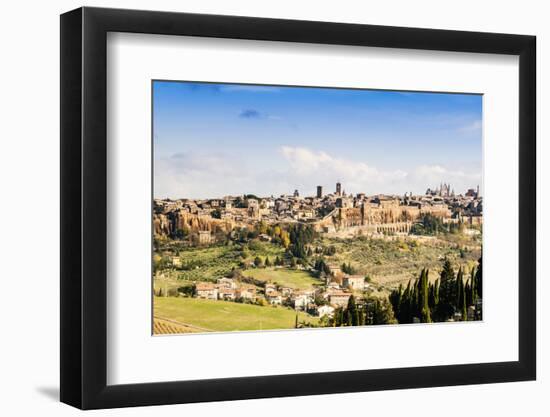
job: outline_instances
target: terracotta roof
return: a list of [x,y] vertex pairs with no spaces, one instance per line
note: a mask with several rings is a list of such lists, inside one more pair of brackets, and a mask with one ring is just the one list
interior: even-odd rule
[[281,296],[280,292],[274,291],[266,295],[266,297],[271,298],[273,298]]
[[364,280],[364,276],[362,275],[348,275],[344,278],[351,279],[360,279]]
[[347,292],[339,291],[335,291],[328,294],[331,296],[351,296],[351,293]]
[[202,282],[196,284],[196,289],[199,290],[214,290],[215,288],[214,284],[210,283],[202,283]]

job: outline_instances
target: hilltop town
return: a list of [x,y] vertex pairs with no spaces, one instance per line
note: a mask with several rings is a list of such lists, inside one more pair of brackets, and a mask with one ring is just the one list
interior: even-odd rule
[[368,196],[363,193],[349,196],[338,182],[333,193],[323,194],[323,186],[317,186],[316,195],[302,197],[297,189],[293,194],[276,197],[258,197],[254,195],[230,196],[219,199],[203,199],[199,200],[185,199],[154,199],[154,235],[175,236],[183,236],[195,232],[194,242],[201,244],[213,243],[223,235],[240,228],[252,226],[260,221],[269,224],[300,223],[311,225],[316,232],[327,233],[332,236],[373,235],[386,233],[407,234],[415,223],[428,214],[441,219],[446,223],[482,224],[482,198],[479,193],[479,186],[475,189],[469,189],[463,194],[456,194],[450,185],[443,183],[433,190],[428,188],[424,195],[413,195],[411,191],[401,196],[393,195],[380,195]]
[[[179,297],[180,319],[191,332],[193,328],[215,330],[219,323],[213,324],[207,320],[217,315],[201,313],[203,318],[197,322],[186,308],[212,308],[210,303],[224,303],[223,320],[229,324],[221,330],[243,330],[233,322],[242,323],[244,314],[251,329],[267,326],[261,315],[277,313],[279,318],[267,327],[275,328],[328,326],[350,320],[350,307],[357,310],[358,323],[367,324],[384,311],[389,322],[397,320],[387,298],[418,274],[417,265],[429,268],[451,258],[462,271],[472,274],[463,283],[463,292],[473,293],[474,275],[481,252],[482,200],[478,187],[457,195],[450,185],[443,183],[421,195],[383,195],[347,194],[340,183],[336,183],[335,192],[324,194],[322,185],[317,187],[315,195],[302,197],[297,189],[290,195],[262,197],[254,195],[229,196],[217,199],[155,199],[154,204],[153,223],[155,250],[155,313],[160,321],[173,312],[166,305],[175,301],[166,297]],[[478,301],[468,304],[468,310],[445,319],[474,319],[479,316]],[[426,271],[426,284],[435,295],[439,271],[432,267],[432,272]],[[420,320],[420,317],[407,316],[406,320]],[[254,312],[243,313],[240,309],[250,309]],[[277,307],[270,311],[267,306]]]

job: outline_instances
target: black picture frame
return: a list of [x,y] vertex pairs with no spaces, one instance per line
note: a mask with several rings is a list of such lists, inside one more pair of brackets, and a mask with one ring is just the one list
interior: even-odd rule
[[[90,409],[323,394],[533,380],[536,376],[536,41],[532,36],[287,20],[84,7],[61,15],[61,358],[61,401],[82,409]],[[106,42],[108,32],[122,32],[278,41],[515,55],[519,57],[519,316],[519,361],[507,362],[265,376],[107,386],[107,274],[107,180]]]

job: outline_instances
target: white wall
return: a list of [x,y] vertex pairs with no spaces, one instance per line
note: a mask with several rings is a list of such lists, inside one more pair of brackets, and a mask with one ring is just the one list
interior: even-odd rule
[[[55,2],[9,2],[2,6],[1,39],[2,46],[0,104],[2,118],[0,164],[3,203],[0,207],[3,295],[0,300],[1,323],[0,362],[0,410],[6,415],[30,415],[34,412],[60,416],[77,414],[76,410],[57,402],[58,384],[58,356],[59,188],[59,92],[59,14],[82,5],[76,1],[63,0]],[[550,96],[549,84],[543,73],[549,74],[550,34],[544,2],[528,0],[511,2],[497,1],[471,1],[451,2],[435,1],[355,2],[342,0],[335,2],[284,0],[265,2],[251,0],[133,1],[89,1],[86,5],[95,6],[133,8],[335,21],[389,25],[533,34],[538,36],[538,65],[539,209],[550,205],[547,183],[550,168],[541,168],[541,162],[550,158],[549,146],[540,139],[549,133],[548,122],[541,117]],[[345,410],[367,414],[447,415],[541,415],[550,408],[545,394],[550,390],[548,359],[550,309],[542,307],[539,295],[538,337],[539,361],[537,382],[294,398],[102,411],[94,415],[215,415],[299,415],[334,416]],[[539,218],[539,259],[548,253],[550,232],[548,219]],[[550,289],[548,282],[539,274],[539,294],[548,293]]]

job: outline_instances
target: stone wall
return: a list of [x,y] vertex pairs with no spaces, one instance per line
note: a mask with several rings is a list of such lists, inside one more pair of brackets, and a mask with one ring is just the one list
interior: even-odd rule
[[437,206],[425,207],[421,208],[413,206],[400,206],[396,204],[383,207],[370,205],[365,205],[360,208],[340,208],[334,211],[330,217],[317,222],[316,227],[319,232],[328,227],[333,226],[335,230],[341,230],[347,228],[361,226],[375,226],[371,229],[376,232],[381,232],[377,226],[384,226],[384,230],[390,232],[408,232],[413,223],[419,220],[420,217],[426,214],[430,214],[440,218],[447,219],[451,217],[451,212],[446,206],[442,207]]
[[174,235],[177,230],[184,230],[194,234],[200,231],[209,231],[213,234],[219,232],[228,233],[233,229],[234,225],[233,221],[229,220],[222,220],[213,218],[209,215],[200,215],[194,214],[182,210],[178,210],[165,214],[154,214],[153,221],[154,235],[165,236]]

